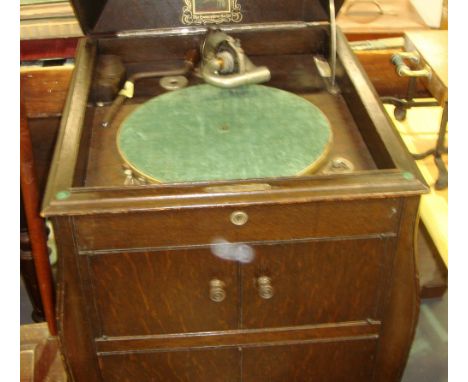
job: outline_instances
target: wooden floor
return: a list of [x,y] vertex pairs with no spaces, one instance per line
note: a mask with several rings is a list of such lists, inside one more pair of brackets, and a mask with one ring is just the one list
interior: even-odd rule
[[58,349],[58,343],[57,338],[49,336],[48,328],[46,323],[40,323],[20,326],[20,339],[21,343],[20,350],[20,382],[64,382],[68,380],[65,373],[60,353]]

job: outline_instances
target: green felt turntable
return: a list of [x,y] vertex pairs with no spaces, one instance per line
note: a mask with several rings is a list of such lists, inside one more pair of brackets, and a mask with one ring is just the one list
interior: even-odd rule
[[204,84],[181,89],[158,96],[144,103],[126,118],[121,125],[117,137],[118,150],[124,161],[132,170],[152,182],[177,182],[240,179],[302,175],[313,171],[321,165],[326,157],[332,140],[331,124],[317,106],[297,95],[275,88],[259,85],[247,85],[231,89],[226,89]]

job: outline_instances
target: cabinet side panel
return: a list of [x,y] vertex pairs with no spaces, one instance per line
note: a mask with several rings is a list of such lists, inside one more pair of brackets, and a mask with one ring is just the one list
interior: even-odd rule
[[70,218],[55,218],[53,222],[59,260],[57,284],[57,315],[58,329],[61,351],[66,360],[66,366],[70,381],[85,381],[90,382],[101,381],[94,346],[92,339],[90,323],[86,314],[86,301],[81,286],[81,282],[77,262],[77,257],[74,244]]
[[415,237],[418,224],[418,215],[419,197],[411,197],[406,200],[403,206],[401,218],[401,226],[395,250],[395,256],[393,268],[393,276],[388,303],[386,308],[377,358],[375,373],[375,381],[400,381],[414,336],[419,312],[419,278],[416,265],[415,250]]

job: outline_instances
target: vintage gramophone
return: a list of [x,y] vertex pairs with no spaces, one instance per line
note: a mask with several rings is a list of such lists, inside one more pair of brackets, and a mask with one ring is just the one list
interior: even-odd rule
[[75,68],[50,173],[42,214],[52,221],[59,255],[57,311],[61,349],[72,381],[398,381],[401,377],[415,330],[419,300],[414,244],[419,198],[426,188],[413,161],[387,117],[377,95],[333,20],[343,1],[188,0],[72,1],[87,37],[80,40]]

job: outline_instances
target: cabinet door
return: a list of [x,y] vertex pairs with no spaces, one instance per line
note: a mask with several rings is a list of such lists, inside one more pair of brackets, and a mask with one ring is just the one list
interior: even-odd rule
[[242,348],[242,382],[249,382],[268,381],[273,382],[360,382],[371,381],[374,364],[374,356],[376,349],[377,340],[370,338],[363,339],[308,343],[295,344],[276,346]]
[[381,291],[389,274],[391,262],[386,253],[386,239],[354,239],[350,240],[316,241],[283,244],[265,245],[254,247],[256,256],[254,262],[242,266],[242,327],[246,329],[318,324],[375,319],[380,318],[379,303]]
[[[214,256],[206,249],[183,250],[97,254],[89,256],[88,265],[94,302],[100,328],[96,331],[98,335],[117,336],[143,335],[225,330],[238,328],[238,313],[239,305],[237,269],[237,263],[224,261]],[[219,280],[221,284],[216,287],[210,284],[214,280]]]

